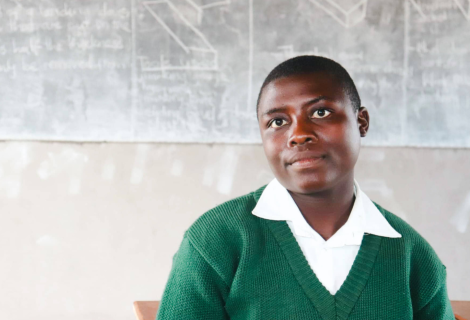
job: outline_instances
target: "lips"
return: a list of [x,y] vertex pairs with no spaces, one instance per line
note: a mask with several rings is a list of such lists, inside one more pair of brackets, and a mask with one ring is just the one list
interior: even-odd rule
[[325,156],[326,155],[316,153],[312,153],[308,152],[310,153],[304,153],[298,154],[291,158],[287,163],[291,166],[295,168],[306,168],[313,167],[317,165],[324,160]]

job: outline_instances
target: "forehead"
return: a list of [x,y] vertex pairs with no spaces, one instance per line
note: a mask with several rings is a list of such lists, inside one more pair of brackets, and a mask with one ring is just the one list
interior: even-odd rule
[[296,75],[280,78],[275,80],[270,83],[263,89],[259,104],[259,111],[264,110],[270,107],[294,103],[299,100],[310,99],[321,96],[325,97],[329,100],[342,103],[345,102],[345,96],[343,84],[335,77],[328,73],[318,72],[320,73],[315,73]]

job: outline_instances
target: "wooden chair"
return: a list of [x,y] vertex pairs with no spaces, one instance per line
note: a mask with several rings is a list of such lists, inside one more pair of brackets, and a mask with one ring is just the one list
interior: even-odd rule
[[[134,310],[138,320],[155,320],[159,305],[159,301],[134,301]],[[470,319],[470,301],[451,301],[452,307],[455,314],[456,320],[463,320]]]
[[463,320],[470,319],[470,301],[451,301],[452,307],[457,320]]
[[155,320],[159,305],[159,301],[136,301],[132,304],[134,305],[134,310],[138,320]]

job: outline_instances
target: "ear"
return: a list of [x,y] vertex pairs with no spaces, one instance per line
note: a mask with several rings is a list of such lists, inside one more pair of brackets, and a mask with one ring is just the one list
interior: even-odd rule
[[358,111],[357,117],[358,125],[359,130],[361,137],[365,137],[368,131],[369,127],[369,117],[368,110],[364,107],[360,107]]

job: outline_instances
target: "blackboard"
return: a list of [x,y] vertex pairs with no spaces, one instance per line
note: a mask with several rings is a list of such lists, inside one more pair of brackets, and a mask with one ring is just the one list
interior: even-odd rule
[[255,114],[255,102],[261,82],[270,70],[281,61],[299,54],[317,54],[336,59],[348,69],[356,82],[364,104],[371,113],[371,132],[364,141],[365,145],[392,146],[470,147],[470,0],[158,0],[154,1],[132,0],[74,0],[0,0],[0,139],[75,141],[119,141],[256,143],[260,141]]

